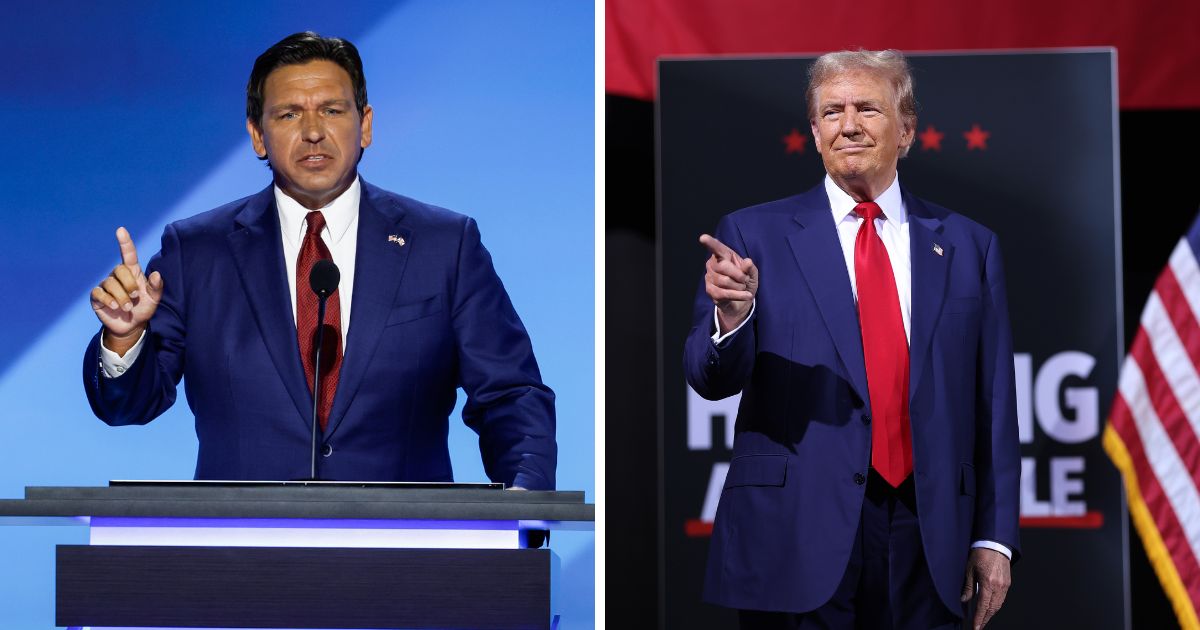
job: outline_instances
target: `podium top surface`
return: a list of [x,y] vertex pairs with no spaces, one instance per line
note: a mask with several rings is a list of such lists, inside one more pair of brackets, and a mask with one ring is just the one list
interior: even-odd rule
[[583,491],[507,491],[489,484],[384,484],[345,482],[116,482],[106,487],[26,486],[25,499],[0,499],[0,520],[6,517],[87,517],[268,519],[272,518],[321,519],[473,520],[502,521],[506,520],[593,523],[595,505],[586,503]]

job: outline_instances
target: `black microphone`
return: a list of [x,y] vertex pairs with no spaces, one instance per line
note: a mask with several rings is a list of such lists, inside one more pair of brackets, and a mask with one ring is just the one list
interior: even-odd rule
[[319,259],[314,264],[309,277],[311,289],[322,302],[337,289],[340,279],[340,269],[329,259]]
[[324,321],[326,310],[326,300],[337,288],[340,281],[340,271],[331,259],[319,259],[314,263],[309,276],[311,290],[318,296],[318,323],[315,342],[314,379],[312,386],[313,398],[311,446],[311,458],[310,479],[317,481],[317,452],[320,400],[321,351],[323,342]]

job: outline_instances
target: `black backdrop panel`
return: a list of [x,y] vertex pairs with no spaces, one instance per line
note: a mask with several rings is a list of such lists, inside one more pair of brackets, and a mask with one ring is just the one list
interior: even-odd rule
[[[1115,51],[1099,50],[912,56],[918,103],[918,139],[899,167],[901,182],[916,195],[965,214],[996,231],[1003,247],[1014,332],[1022,442],[1022,560],[1014,566],[1014,584],[1004,609],[989,628],[1054,627],[1127,628],[1126,515],[1118,475],[1100,448],[1100,431],[1113,394],[1122,351],[1119,191],[1116,180]],[[666,627],[735,627],[733,614],[699,602],[711,521],[729,453],[725,422],[732,405],[690,398],[681,371],[682,344],[690,327],[691,306],[706,256],[697,235],[714,230],[719,217],[736,209],[797,193],[819,184],[825,173],[809,133],[804,97],[809,58],[664,59],[659,65],[659,231],[663,476],[661,481],[663,590]]]

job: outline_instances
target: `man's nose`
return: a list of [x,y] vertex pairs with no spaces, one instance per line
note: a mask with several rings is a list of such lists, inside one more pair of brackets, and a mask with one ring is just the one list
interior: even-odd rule
[[303,139],[309,142],[318,142],[322,140],[325,134],[323,121],[317,116],[306,116],[302,128],[302,135]]
[[860,131],[860,126],[857,112],[849,110],[844,112],[841,118],[841,126],[840,130],[842,135],[849,136],[857,135]]

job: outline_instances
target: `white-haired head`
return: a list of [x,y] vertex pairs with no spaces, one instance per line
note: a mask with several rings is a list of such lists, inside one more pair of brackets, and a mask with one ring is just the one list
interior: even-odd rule
[[[917,104],[914,95],[911,67],[902,53],[893,49],[874,51],[860,49],[833,52],[822,55],[810,66],[808,86],[806,92],[809,122],[816,121],[817,92],[820,87],[839,76],[856,72],[867,72],[886,80],[893,88],[895,105],[905,124],[909,129],[915,129]],[[902,147],[899,157],[904,157],[908,151],[908,147]]]

